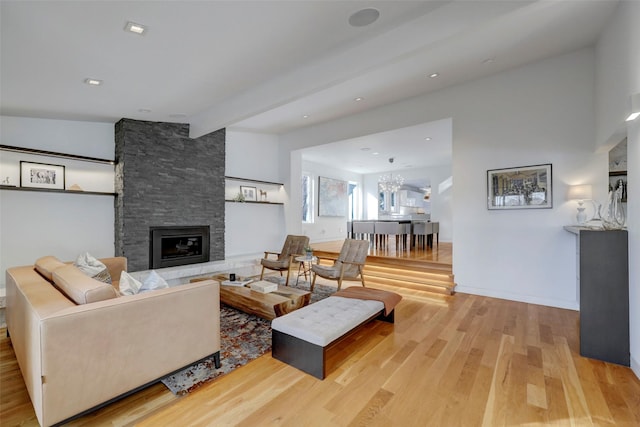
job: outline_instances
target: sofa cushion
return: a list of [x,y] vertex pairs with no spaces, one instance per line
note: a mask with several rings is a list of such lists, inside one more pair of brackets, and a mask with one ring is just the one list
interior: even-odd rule
[[74,264],[79,269],[88,276],[102,282],[111,284],[112,280],[108,269],[106,265],[91,255],[87,252],[78,256]]
[[104,283],[89,277],[73,265],[68,265],[56,269],[53,273],[53,280],[55,285],[69,298],[77,304],[82,304],[100,301],[117,297],[116,289],[110,284]]
[[35,264],[35,268],[43,277],[49,281],[53,281],[53,277],[52,275],[55,270],[66,265],[66,264],[61,261],[53,256],[46,256],[40,258],[36,260]]

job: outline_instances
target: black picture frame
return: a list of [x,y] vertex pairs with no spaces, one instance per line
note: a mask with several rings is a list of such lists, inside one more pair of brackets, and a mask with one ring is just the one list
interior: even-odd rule
[[548,209],[553,207],[552,170],[552,164],[542,164],[538,165],[523,166],[508,168],[487,170],[487,209],[492,210],[535,209]]

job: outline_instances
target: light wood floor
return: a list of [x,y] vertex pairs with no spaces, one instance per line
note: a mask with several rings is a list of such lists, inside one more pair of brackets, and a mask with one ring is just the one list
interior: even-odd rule
[[[175,397],[159,383],[75,421],[69,425],[216,426],[529,426],[545,425],[602,426],[608,425],[640,426],[640,382],[628,368],[581,357],[578,353],[578,312],[463,294],[431,300],[404,291],[404,297],[398,306],[395,325],[374,321],[333,352],[329,377],[320,381],[274,359],[267,354],[184,397]],[[0,422],[2,426],[37,425],[9,340],[0,329]]]

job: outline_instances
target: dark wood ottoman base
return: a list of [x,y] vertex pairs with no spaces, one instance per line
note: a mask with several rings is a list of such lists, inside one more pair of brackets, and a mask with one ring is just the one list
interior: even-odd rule
[[384,317],[383,311],[365,320],[345,334],[323,347],[306,341],[288,334],[272,329],[272,357],[299,369],[321,380],[325,378],[327,373],[326,370],[327,352],[333,347],[372,320],[380,320],[394,324],[394,310]]

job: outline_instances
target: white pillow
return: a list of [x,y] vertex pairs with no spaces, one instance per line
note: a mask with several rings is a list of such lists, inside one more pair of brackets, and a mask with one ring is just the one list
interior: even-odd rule
[[111,284],[112,280],[110,274],[106,265],[91,255],[87,252],[78,256],[74,264],[79,269],[86,275],[99,281],[106,283]]
[[137,280],[125,271],[122,270],[119,283],[119,290],[121,295],[132,295],[137,294],[142,286],[141,282]]
[[151,291],[152,290],[168,288],[169,286],[167,282],[152,269],[150,273],[143,281],[142,286],[139,290],[139,292]]
[[152,270],[141,282],[137,280],[125,271],[122,271],[119,284],[121,295],[132,295],[151,290],[167,288],[169,287],[168,283],[160,276],[156,272]]

